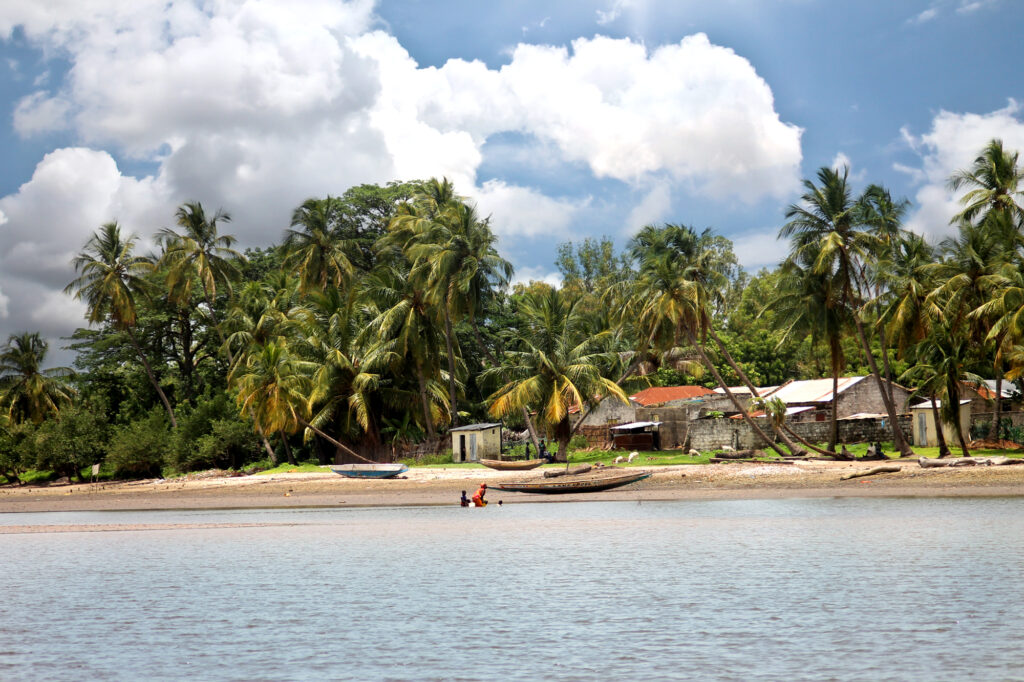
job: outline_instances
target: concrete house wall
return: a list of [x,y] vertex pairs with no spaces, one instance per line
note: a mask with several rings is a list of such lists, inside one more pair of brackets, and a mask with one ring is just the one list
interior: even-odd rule
[[627,423],[635,420],[636,405],[631,401],[625,403],[616,397],[607,397],[600,402],[596,408],[587,415],[583,422],[583,426],[599,426],[607,424]]
[[478,424],[451,429],[453,462],[479,461],[481,459],[499,459],[501,454],[501,424]]

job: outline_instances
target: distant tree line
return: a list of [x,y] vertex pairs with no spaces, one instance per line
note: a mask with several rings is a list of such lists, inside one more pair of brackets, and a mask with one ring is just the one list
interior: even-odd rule
[[[0,474],[13,482],[31,468],[73,478],[99,460],[118,478],[211,468],[240,468],[259,462],[389,460],[419,442],[442,448],[445,430],[468,421],[496,419],[557,443],[560,461],[584,416],[604,398],[622,399],[642,386],[693,383],[723,387],[743,419],[775,441],[778,452],[834,451],[838,443],[834,408],[830,442],[818,445],[791,442],[782,418],[754,419],[728,386],[774,386],[789,379],[871,374],[880,382],[897,449],[909,453],[894,419],[897,407],[883,379],[910,385],[953,425],[962,382],[1016,382],[1024,369],[1024,187],[1018,156],[994,139],[948,183],[960,200],[955,236],[933,245],[902,227],[908,203],[875,184],[856,194],[844,169],[821,168],[787,212],[779,236],[789,241],[789,254],[779,267],[749,275],[739,266],[729,239],[679,223],[644,226],[620,253],[608,238],[559,245],[556,263],[563,280],[558,288],[539,282],[509,286],[513,267],[499,255],[490,222],[445,179],[353,187],[341,195],[309,199],[296,209],[279,245],[237,252],[228,214],[188,202],[177,209],[174,226],[154,233],[155,253],[141,253],[138,238],[114,222],[100,226],[73,260],[76,276],[65,291],[86,304],[88,324],[69,338],[75,367],[44,369],[47,345],[37,332],[14,333],[0,349]],[[998,436],[1000,404],[998,389],[991,435]]]

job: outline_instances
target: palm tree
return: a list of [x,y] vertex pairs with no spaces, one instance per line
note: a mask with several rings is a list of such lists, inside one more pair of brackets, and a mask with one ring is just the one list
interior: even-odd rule
[[960,199],[964,209],[952,218],[951,223],[956,224],[966,221],[982,225],[992,213],[1007,213],[1013,224],[1020,225],[1024,224],[1024,172],[1024,168],[1018,165],[1018,153],[1005,150],[1001,140],[993,139],[985,147],[969,169],[957,170],[948,182],[950,190],[957,191],[964,188],[968,190]]
[[812,271],[828,277],[841,305],[849,309],[858,337],[882,398],[892,427],[894,444],[900,451],[902,456],[910,456],[914,453],[904,439],[896,414],[894,405],[884,384],[865,332],[862,318],[865,302],[866,273],[864,262],[878,251],[879,240],[860,219],[860,207],[854,202],[848,180],[848,168],[838,171],[828,168],[820,168],[817,175],[819,185],[804,179],[805,192],[801,197],[801,203],[791,205],[784,214],[789,221],[780,229],[779,237],[790,239],[792,256],[796,259],[806,259],[810,253],[814,254]]
[[58,414],[62,408],[70,405],[76,391],[61,380],[73,375],[72,369],[64,367],[41,369],[49,346],[38,333],[11,334],[5,346],[0,347],[0,415],[16,424],[29,420],[37,425],[49,416]]
[[631,296],[622,311],[623,315],[631,317],[647,338],[677,345],[684,337],[694,349],[746,422],[762,439],[783,456],[803,452],[780,430],[776,430],[777,437],[789,448],[789,452],[784,451],[753,421],[744,405],[736,398],[708,355],[702,340],[710,336],[729,365],[757,397],[757,391],[714,331],[710,311],[727,283],[725,272],[727,265],[715,248],[709,248],[714,242],[712,231],[706,230],[698,235],[691,227],[668,224],[661,228],[648,226],[641,230],[630,245],[633,258],[639,262],[639,272],[632,286]]
[[494,246],[496,239],[486,221],[479,220],[474,207],[462,201],[450,200],[435,216],[435,220],[423,224],[424,230],[415,234],[406,244],[406,252],[413,265],[413,276],[424,283],[430,302],[440,308],[444,319],[445,338],[449,368],[449,397],[454,425],[458,425],[457,397],[455,389],[455,365],[456,353],[453,323],[467,316],[471,319],[478,344],[483,348],[475,318],[482,309],[483,300],[497,288],[505,286],[513,271],[511,264],[501,258]]
[[72,261],[76,271],[82,274],[65,287],[65,293],[73,293],[75,298],[87,302],[87,318],[90,323],[110,322],[115,328],[126,333],[142,364],[149,379],[167,412],[173,428],[177,428],[177,422],[171,405],[142,350],[134,331],[137,323],[136,299],[147,295],[148,285],[144,276],[153,271],[155,266],[148,258],[134,255],[136,236],[123,237],[119,226],[115,221],[103,225],[86,243],[83,250]]
[[323,290],[329,286],[340,287],[348,283],[353,275],[354,268],[348,254],[357,247],[352,240],[341,238],[338,233],[338,222],[344,209],[342,202],[338,198],[329,196],[324,199],[309,198],[293,212],[290,229],[286,231],[283,246],[285,268],[298,274],[302,291]]
[[826,345],[829,351],[830,367],[833,379],[833,391],[830,434],[827,450],[830,454],[835,454],[838,441],[838,379],[844,368],[846,361],[841,342],[851,323],[849,309],[840,303],[840,298],[831,279],[827,275],[814,272],[817,254],[809,250],[786,259],[781,266],[782,277],[778,293],[766,305],[764,310],[773,309],[776,314],[775,322],[783,332],[779,345],[810,336],[813,343]]
[[181,233],[165,228],[158,235],[165,245],[163,260],[167,267],[167,283],[171,299],[180,304],[190,301],[194,281],[200,282],[211,319],[223,344],[224,338],[214,307],[218,284],[230,294],[232,289],[232,282],[238,278],[240,273],[234,261],[244,261],[244,256],[231,248],[236,241],[233,235],[218,235],[218,222],[230,222],[231,216],[219,209],[212,218],[208,218],[200,202],[189,202],[179,207],[176,213],[176,224],[183,229]]
[[522,409],[535,410],[539,423],[545,426],[558,442],[556,461],[567,462],[572,426],[569,409],[597,402],[608,396],[614,396],[626,403],[627,398],[621,388],[604,374],[614,363],[614,357],[594,350],[608,330],[595,334],[587,327],[579,309],[579,298],[569,299],[558,290],[547,286],[543,291],[527,293],[521,308],[524,324],[515,342],[515,349],[506,351],[504,364],[484,370],[484,380],[500,380],[502,384],[490,397],[490,414],[500,418]]
[[416,285],[408,271],[396,265],[381,265],[365,279],[363,286],[364,298],[370,302],[366,311],[370,319],[358,340],[394,370],[409,366],[417,382],[422,411],[422,426],[431,440],[436,436],[435,425],[447,420],[450,407],[447,396],[438,383],[442,376],[440,365],[442,359],[438,350],[442,345],[443,334],[433,309],[428,303],[425,292]]

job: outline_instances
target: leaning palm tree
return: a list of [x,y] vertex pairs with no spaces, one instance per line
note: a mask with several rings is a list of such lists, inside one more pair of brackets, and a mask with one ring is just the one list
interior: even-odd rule
[[639,274],[629,286],[631,292],[620,316],[633,318],[643,337],[668,341],[675,345],[688,342],[752,430],[782,456],[804,452],[771,423],[777,437],[790,451],[785,451],[770,438],[750,416],[746,408],[733,393],[708,355],[704,341],[710,337],[725,360],[756,398],[757,391],[713,329],[711,311],[728,281],[725,272],[727,265],[714,247],[713,233],[708,229],[698,234],[691,227],[670,224],[663,227],[646,226],[631,243],[632,256],[640,263]]
[[59,413],[62,408],[70,405],[76,392],[62,380],[74,374],[71,369],[64,367],[41,369],[49,345],[36,333],[11,334],[6,344],[0,347],[0,413],[15,424],[27,421],[38,424],[48,417]]
[[593,352],[607,331],[596,333],[585,325],[578,306],[579,299],[569,299],[557,289],[547,289],[526,294],[521,310],[525,323],[515,341],[515,349],[506,351],[505,361],[501,366],[489,368],[483,372],[483,380],[498,380],[502,384],[489,398],[489,413],[495,417],[503,417],[525,408],[536,412],[539,423],[547,428],[558,443],[556,461],[567,462],[572,428],[570,409],[597,402],[610,395],[627,402],[625,392],[605,374],[614,363],[613,354]]
[[905,456],[911,456],[913,451],[904,439],[893,403],[885,386],[865,330],[862,317],[867,300],[865,263],[878,249],[879,240],[861,219],[861,213],[848,182],[848,167],[840,171],[822,167],[817,174],[818,184],[806,179],[800,203],[791,205],[784,214],[789,221],[780,229],[779,236],[790,240],[792,257],[799,259],[807,258],[808,253],[815,253],[813,271],[829,278],[842,306],[849,309],[859,340],[883,401],[892,428],[894,445]]
[[65,287],[65,293],[73,293],[76,299],[84,300],[87,306],[87,318],[90,323],[110,322],[114,328],[125,332],[137,354],[153,387],[166,410],[173,428],[178,428],[173,409],[141,347],[135,332],[137,321],[137,300],[148,295],[148,285],[144,276],[154,270],[154,264],[147,258],[134,255],[135,235],[122,236],[120,227],[115,221],[103,225],[86,243],[83,250],[72,261],[76,271],[82,274]]

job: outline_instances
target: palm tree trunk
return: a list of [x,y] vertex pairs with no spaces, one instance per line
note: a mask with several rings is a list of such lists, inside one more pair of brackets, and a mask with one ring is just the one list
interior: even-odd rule
[[299,418],[299,423],[342,450],[355,457],[369,463],[375,463],[374,461],[363,456],[357,453],[350,448],[309,423]]
[[747,411],[733,394],[708,356],[705,350],[691,330],[687,328],[685,332],[689,341],[697,351],[705,365],[712,373],[718,383],[723,389],[743,418],[756,434],[781,456],[785,457],[790,454],[786,452],[777,444],[765,434],[763,430],[754,422]]
[[426,380],[421,367],[416,363],[416,371],[421,401],[425,422],[425,428],[427,432],[427,437],[433,440],[436,434],[434,428],[426,385]]
[[[469,317],[474,334],[475,340],[481,352],[485,355],[494,367],[501,365],[492,352],[483,342],[482,335],[480,331],[475,317],[471,308]],[[539,439],[527,409],[523,406],[521,413],[527,428],[528,433],[536,451],[540,451]]]
[[287,440],[287,435],[283,431],[279,432],[279,433],[286,455],[287,460],[290,465],[296,465],[297,463],[295,459],[292,451]]
[[792,437],[810,449],[825,456],[836,457],[837,452],[823,449],[804,438],[794,431],[787,425],[783,424],[782,428],[786,430]]
[[900,452],[902,457],[911,457],[915,454],[904,438],[893,404],[890,400],[878,370],[877,364],[870,347],[859,314],[855,311],[853,315],[859,339],[880,393],[892,428],[894,445]]
[[951,453],[946,442],[942,425],[943,424],[936,401],[935,396],[931,394],[930,401],[934,421],[936,425],[939,454],[940,459],[951,455]]
[[[276,452],[274,451],[259,424],[255,424],[255,429],[272,464],[276,466],[277,462]],[[249,411],[250,417],[255,420],[254,411],[250,405]]]
[[995,400],[993,424],[989,434],[989,438],[997,440],[1001,437],[999,430],[1001,415],[1001,402],[1002,382],[1003,376],[1001,362],[997,361],[996,372],[996,379]]
[[831,418],[830,435],[828,449],[835,452],[838,440],[838,371],[833,368],[833,387],[832,389],[833,395],[831,403]]
[[959,379],[952,381],[947,381],[946,392],[946,400],[948,401],[947,412],[953,416],[954,429],[960,445],[963,457],[970,457],[970,456],[964,436],[960,416],[960,403],[958,386]]
[[887,382],[886,386],[890,403],[895,407],[895,401],[893,389],[893,381],[891,369],[891,365],[888,354],[887,339],[885,332],[884,325],[879,324],[879,338],[880,346],[883,362],[883,366]]
[[[752,383],[744,372],[734,360],[722,341],[709,324],[708,329],[709,334],[715,342],[722,355],[733,370],[750,391],[753,397],[760,397],[757,388]],[[806,455],[806,451],[794,444],[778,425],[769,419],[771,428],[777,436],[790,451],[790,454],[796,456],[802,456]]]
[[555,426],[555,433],[558,443],[558,448],[556,454],[555,461],[558,462],[568,463],[568,446],[572,436],[569,417],[567,416]]
[[457,407],[456,384],[456,368],[452,338],[453,334],[448,302],[446,298],[444,306],[445,338],[447,354],[447,360],[449,371],[448,384],[451,415],[451,425],[456,428],[459,424],[459,420]]
[[171,422],[172,428],[177,429],[177,423],[174,412],[164,392],[157,381],[151,367],[144,354],[131,327],[125,327],[132,344],[138,355],[144,367],[146,373],[151,383],[156,391],[168,414]]

